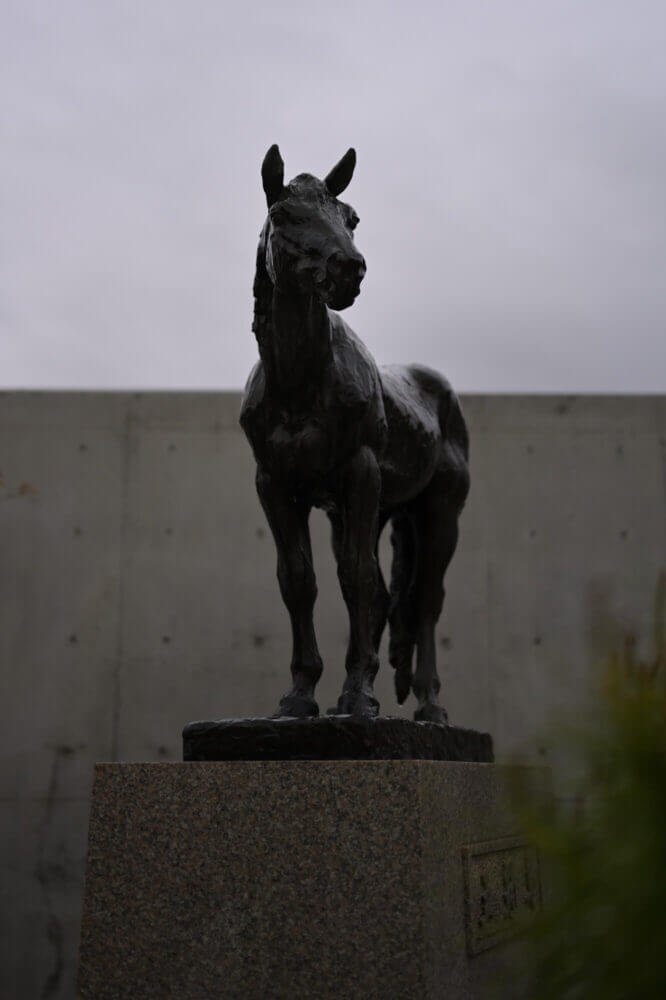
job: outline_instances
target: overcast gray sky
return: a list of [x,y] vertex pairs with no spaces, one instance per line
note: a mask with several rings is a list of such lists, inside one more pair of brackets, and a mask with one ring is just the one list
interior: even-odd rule
[[228,3],[217,0],[2,1],[0,17],[0,211],[0,384],[6,387],[240,388],[257,354],[251,324],[254,253],[266,209],[258,170],[267,147],[278,141],[289,177],[306,171],[322,177],[351,144],[358,150],[357,172],[345,195],[362,217],[356,239],[369,264],[362,295],[345,316],[382,364],[415,359],[441,369],[463,391],[663,391],[666,387],[666,5],[663,0],[480,0]]

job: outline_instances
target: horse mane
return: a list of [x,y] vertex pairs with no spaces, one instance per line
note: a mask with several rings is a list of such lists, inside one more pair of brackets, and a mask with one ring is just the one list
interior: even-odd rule
[[258,345],[260,356],[266,365],[270,356],[270,347],[272,336],[272,307],[273,285],[266,267],[266,242],[267,224],[265,224],[261,233],[256,258],[256,270],[253,284],[254,306],[254,312],[252,326]]

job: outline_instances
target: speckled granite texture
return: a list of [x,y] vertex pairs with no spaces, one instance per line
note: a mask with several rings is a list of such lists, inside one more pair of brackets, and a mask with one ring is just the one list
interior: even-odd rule
[[467,845],[509,836],[516,832],[501,808],[503,769],[489,764],[421,761],[231,762],[96,765],[80,955],[79,997],[88,1000],[225,1000],[309,1000],[425,1000],[515,996],[511,972],[513,946],[504,944],[472,955],[466,941],[462,853]]

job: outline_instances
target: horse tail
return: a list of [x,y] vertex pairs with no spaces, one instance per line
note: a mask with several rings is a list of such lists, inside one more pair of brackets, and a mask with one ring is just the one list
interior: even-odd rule
[[399,514],[392,519],[391,541],[394,552],[391,573],[389,615],[389,660],[395,671],[394,680],[398,703],[402,704],[410,693],[412,680],[412,663],[417,631],[417,612],[415,596],[415,580],[418,555],[414,525],[407,514]]
[[[412,666],[418,631],[417,576],[421,541],[414,518],[404,509],[392,518],[391,542],[393,549],[388,620],[390,636],[389,643],[389,660],[395,672],[394,681],[398,703],[402,704],[410,693],[413,676]],[[448,503],[459,513],[463,508],[469,488],[469,436],[460,401],[448,383],[438,374],[434,385],[434,373],[421,369],[419,373],[422,381],[426,377],[439,398],[438,415],[442,435],[443,455],[443,472],[446,478]]]

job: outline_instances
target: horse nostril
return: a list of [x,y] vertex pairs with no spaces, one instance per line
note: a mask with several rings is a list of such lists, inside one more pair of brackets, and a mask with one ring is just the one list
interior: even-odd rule
[[335,277],[340,276],[343,272],[346,260],[345,256],[341,252],[337,251],[331,255],[328,261],[328,267],[331,274]]
[[340,252],[336,252],[329,258],[329,272],[334,279],[341,280],[348,282],[360,282],[363,278],[366,272],[366,265],[363,257],[359,255],[347,256]]
[[366,272],[366,267],[364,258],[360,255],[349,258],[348,264],[348,271],[349,277],[359,281],[361,281]]

